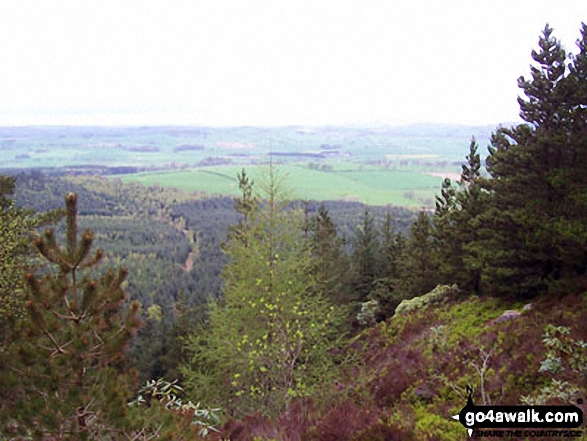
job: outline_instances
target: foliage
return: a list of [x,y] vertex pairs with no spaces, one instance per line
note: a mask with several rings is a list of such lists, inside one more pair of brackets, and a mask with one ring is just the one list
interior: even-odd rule
[[[189,195],[170,189],[142,186],[135,183],[127,184],[94,176],[77,176],[55,177],[36,171],[17,176],[16,198],[21,205],[39,210],[51,210],[60,206],[63,193],[72,190],[78,194],[80,227],[95,230],[94,245],[110,251],[104,265],[110,267],[124,266],[130,270],[124,286],[131,300],[139,300],[144,307],[140,317],[145,323],[130,344],[128,357],[139,370],[139,382],[164,376],[182,378],[177,366],[186,361],[180,338],[190,333],[204,321],[207,314],[206,305],[208,297],[216,298],[220,296],[222,281],[219,274],[228,261],[227,255],[222,253],[220,245],[225,239],[230,226],[238,222],[239,218],[231,198],[203,198],[198,195]],[[323,204],[310,200],[307,207],[308,217],[313,228],[318,228],[318,217],[327,215],[336,229],[333,249],[328,244],[333,230],[321,227],[323,232],[328,232],[325,242],[320,242],[321,233],[310,231],[307,235],[321,248],[314,247],[313,271],[326,270],[324,277],[316,274],[320,288],[336,304],[348,304],[352,273],[348,270],[353,230],[364,212],[365,206],[359,203],[336,201],[328,201]],[[398,236],[407,230],[414,216],[413,212],[395,207],[369,207],[377,225],[386,222]],[[388,283],[379,283],[381,296],[377,299],[382,306],[392,313],[397,304],[394,299],[389,308]],[[150,320],[146,312],[154,304],[161,308],[161,321]],[[57,226],[55,230],[57,238],[64,236],[63,227]],[[178,314],[179,309],[185,307],[189,314]],[[401,260],[400,252],[393,254],[396,261]],[[323,266],[318,264],[321,254]]]
[[398,285],[395,289],[402,294],[402,298],[407,299],[422,295],[432,290],[436,285],[439,278],[438,271],[438,256],[435,248],[431,221],[428,213],[421,211],[410,229],[410,236],[407,242],[402,262],[400,263],[398,271]]
[[[545,404],[553,400],[559,400],[566,403],[585,392],[584,386],[587,373],[587,344],[584,340],[575,339],[571,336],[569,327],[549,324],[545,327],[542,342],[546,349],[545,359],[541,363],[539,371],[549,376],[547,384],[542,387],[535,396],[522,396],[522,401],[527,404]],[[573,376],[568,378],[569,373]]]
[[454,441],[462,438],[463,429],[445,417],[429,411],[423,406],[416,406],[414,418],[415,425],[414,428],[415,439],[422,440]]
[[316,214],[308,219],[308,226],[309,240],[310,251],[314,265],[312,271],[316,278],[317,288],[335,304],[340,306],[348,304],[352,297],[350,290],[350,263],[343,249],[343,241],[338,232],[335,224],[331,217],[329,212],[324,203],[321,203]]
[[570,337],[570,330],[568,327],[560,326],[547,325],[544,334],[543,342],[547,350],[546,355],[546,359],[542,362],[540,371],[552,372],[554,374],[564,371],[561,359],[562,354],[568,356],[568,361],[570,369],[574,372],[581,375],[587,375],[587,343],[581,340],[576,340]]
[[[418,214],[407,237],[403,234],[412,215],[342,202],[305,205],[305,212],[286,202],[272,168],[263,194],[255,195],[253,182],[243,171],[236,180],[223,174],[232,168],[199,170],[235,191],[237,181],[241,194],[233,211],[231,199],[201,200],[154,186],[147,188],[115,182],[66,179],[93,198],[83,217],[92,228],[107,226],[98,240],[121,244],[109,263],[134,265],[138,277],[125,283],[135,296],[146,299],[147,323],[134,350],[145,379],[175,370],[184,353],[177,342],[184,341],[191,357],[182,370],[191,398],[219,405],[240,422],[228,421],[224,430],[234,439],[454,439],[462,436],[462,429],[448,418],[465,404],[464,386],[472,384],[482,404],[499,403],[567,401],[585,392],[585,327],[575,325],[587,321],[586,295],[580,296],[587,271],[587,181],[586,174],[587,85],[586,29],[583,25],[578,54],[568,56],[547,25],[532,56],[531,78],[518,80],[524,96],[518,100],[524,124],[499,128],[493,134],[485,171],[474,137],[458,183],[444,180],[433,218],[425,211]],[[20,350],[20,364],[11,367],[28,375],[3,375],[3,381],[18,386],[5,397],[21,413],[12,426],[24,430],[25,414],[47,427],[41,400],[22,412],[25,393],[34,396],[52,380],[60,396],[68,393],[64,378],[80,376],[62,352],[76,348],[74,319],[57,328],[56,322],[68,316],[62,305],[51,309],[50,318],[27,335],[27,344],[7,347]],[[200,423],[193,425],[194,409],[183,409],[178,383],[150,381],[131,406],[116,405],[124,401],[108,396],[111,411],[120,409],[120,421],[134,419],[129,430],[139,437],[179,438],[181,428],[201,429]],[[388,198],[399,182],[384,181],[403,172],[341,163],[332,167],[288,167],[304,176],[305,191],[318,182],[332,186],[351,180],[358,196],[378,184]],[[346,304],[353,294],[364,305],[356,320],[365,328],[346,346],[341,346],[341,311],[331,303]],[[99,406],[113,389],[107,384],[86,407],[93,413],[84,421],[97,437],[116,425]],[[494,320],[512,307],[509,296],[536,296],[535,306],[509,321]],[[51,410],[65,415],[86,392],[79,389]],[[57,432],[79,428],[79,421],[67,416],[51,423]],[[43,270],[48,289],[31,292],[59,291],[59,273]],[[459,299],[436,287],[456,283],[463,293],[482,295]],[[32,322],[41,323],[35,311],[47,312],[43,302],[32,303]],[[49,367],[40,373],[38,357],[49,350]],[[108,367],[109,377],[119,376],[123,361]],[[229,238],[221,256],[219,244],[228,230]],[[83,375],[99,372],[97,359]],[[128,397],[129,379],[117,393]],[[59,372],[51,360],[63,360]],[[223,266],[223,288],[217,276]],[[41,342],[40,349],[30,347],[29,342]],[[49,203],[53,196],[49,193],[40,203]],[[198,421],[208,424],[205,411]],[[45,238],[49,245],[59,233]],[[99,341],[92,339],[87,344],[95,348]],[[99,280],[90,272],[86,280]]]
[[582,38],[578,41],[579,53],[569,57],[547,24],[539,40],[539,49],[532,52],[531,79],[520,77],[518,83],[525,96],[518,99],[524,123],[510,128],[500,127],[493,134],[486,163],[487,178],[480,175],[479,162],[472,145],[467,165],[463,170],[460,189],[453,191],[448,184],[443,187],[442,197],[438,201],[436,215],[437,235],[440,251],[445,250],[443,276],[458,282],[461,287],[471,287],[477,292],[530,297],[542,292],[561,279],[575,279],[587,272],[587,255],[584,250],[587,243],[587,183],[585,175],[587,144],[584,135],[587,124],[587,95],[582,84],[587,69],[585,45],[587,27],[582,25]]
[[[127,404],[133,408],[148,408],[160,405],[159,413],[147,412],[149,419],[145,418],[146,427],[156,427],[160,432],[156,434],[158,439],[162,438],[161,431],[168,429],[165,425],[169,425],[173,431],[174,437],[171,439],[186,439],[185,436],[189,436],[193,429],[197,429],[197,435],[204,437],[213,432],[218,432],[216,426],[220,420],[218,413],[221,409],[206,409],[201,407],[200,403],[194,404],[190,401],[184,403],[180,397],[183,392],[182,388],[177,384],[177,380],[169,382],[161,378],[156,380],[151,380],[139,389],[136,399]],[[177,426],[186,418],[190,424],[183,428],[188,432],[181,433]],[[161,414],[165,415],[167,412],[178,416],[173,419],[161,418]],[[164,421],[159,422],[154,419],[158,417]],[[143,431],[147,428],[142,426]]]
[[263,207],[251,206],[246,225],[242,223],[225,248],[232,261],[224,269],[225,286],[222,300],[210,305],[210,324],[207,330],[190,338],[188,347],[194,355],[191,364],[185,367],[184,374],[193,396],[208,402],[219,402],[230,414],[239,415],[255,411],[273,415],[287,408],[294,398],[311,395],[325,378],[331,378],[335,369],[335,361],[329,351],[337,346],[339,313],[316,288],[316,283],[311,271],[312,264],[307,245],[303,237],[301,212],[287,210],[274,170],[270,169],[269,180],[263,188],[266,201]]
[[475,259],[478,253],[470,246],[477,240],[479,227],[474,221],[483,209],[487,194],[480,189],[481,173],[481,162],[476,140],[472,138],[470,145],[470,150],[467,156],[467,164],[462,165],[461,177],[456,189],[448,178],[443,182],[441,196],[437,196],[433,234],[436,240],[436,244],[439,261],[439,277],[446,283],[456,283],[464,289],[479,293],[480,289],[480,269]]
[[27,210],[17,207],[14,201],[7,197],[14,193],[15,182],[14,178],[0,176],[0,241],[1,245],[0,250],[0,344],[4,344],[9,337],[10,331],[24,316],[24,275],[27,268],[31,266],[32,259],[31,255],[30,238],[37,227],[57,220],[63,214],[58,210],[41,214],[34,214],[31,210]]
[[10,399],[11,405],[3,416],[12,429],[39,437],[51,434],[55,436],[70,436],[76,439],[98,438],[111,430],[115,431],[126,426],[126,402],[132,386],[132,373],[128,372],[124,364],[124,349],[140,324],[137,316],[140,306],[138,302],[131,303],[125,314],[119,313],[119,306],[126,296],[121,286],[127,274],[126,270],[108,271],[99,278],[81,277],[84,271],[95,266],[104,256],[100,248],[90,257],[93,239],[92,231],[86,230],[78,238],[77,227],[77,196],[71,192],[66,198],[66,246],[62,249],[57,243],[53,230],[48,229],[43,238],[38,237],[34,244],[45,259],[57,267],[57,272],[46,270],[41,277],[27,273],[28,294],[26,308],[30,317],[30,325],[22,337],[26,340],[16,347],[20,358],[11,366],[12,372],[18,372],[20,377]]
[[357,319],[360,325],[365,326],[370,326],[376,324],[376,318],[378,314],[379,310],[379,304],[377,300],[370,300],[361,304],[361,311],[357,315]]
[[232,240],[242,241],[246,247],[248,240],[247,234],[249,229],[248,224],[249,218],[258,204],[258,198],[253,193],[253,189],[254,181],[249,179],[244,169],[241,172],[237,177],[242,194],[241,198],[235,198],[234,201],[235,210],[240,216],[240,218],[237,226],[229,228],[229,235],[233,235]]
[[[35,225],[32,218],[23,211],[15,208],[12,202],[4,197],[7,191],[0,191],[0,241],[2,245],[0,249],[0,331],[4,339],[11,322],[14,322],[14,318],[23,316],[22,280],[24,275],[26,242],[27,236]],[[10,182],[0,181],[0,185],[13,186]]]
[[369,298],[379,304],[375,316],[375,321],[380,321],[393,316],[397,307],[402,301],[411,295],[403,289],[404,285],[406,266],[406,259],[409,259],[406,236],[400,231],[396,232],[392,224],[392,215],[387,211],[385,219],[381,228],[381,241],[380,252],[378,257],[379,263],[379,273],[372,290],[369,294]]
[[375,322],[391,317],[402,301],[422,294],[433,287],[433,282],[439,277],[435,274],[436,262],[436,252],[433,247],[429,216],[424,212],[420,212],[410,227],[410,235],[406,238],[402,231],[395,231],[392,215],[388,210],[379,228],[375,228],[373,216],[367,210],[363,217],[363,222],[355,232],[354,250],[351,256],[352,266],[352,286],[363,305],[375,305],[370,301],[377,302],[378,306],[373,312]]
[[[145,325],[131,342],[127,355],[138,369],[141,382],[165,375],[179,377],[177,366],[183,359],[179,337],[188,332],[205,316],[204,304],[208,295],[216,296],[220,291],[220,281],[218,276],[225,261],[218,248],[219,236],[224,238],[232,212],[217,201],[200,201],[195,195],[187,195],[171,189],[150,188],[135,184],[124,185],[120,182],[97,177],[80,176],[54,177],[38,172],[17,175],[16,197],[21,205],[39,210],[52,209],[59,206],[63,193],[72,188],[78,195],[78,221],[81,228],[94,230],[94,246],[110,250],[103,266],[113,268],[123,266],[129,269],[129,274],[123,285],[130,299],[140,301],[146,308],[140,312]],[[156,322],[148,318],[147,311],[152,306],[161,307],[161,320]],[[191,312],[189,321],[185,316],[179,321],[181,302]],[[58,239],[65,236],[64,228],[58,225],[54,231]],[[196,216],[181,209],[195,204]]]
[[419,309],[427,308],[428,306],[439,305],[455,298],[459,291],[456,285],[449,286],[445,285],[439,285],[428,293],[412,299],[402,301],[398,306],[396,310],[396,314],[404,314]]
[[[582,323],[587,313],[587,303],[577,295],[570,295],[566,298],[551,302],[545,297],[515,320],[499,323],[493,320],[512,304],[498,298],[472,297],[466,300],[458,299],[437,306],[400,315],[363,333],[358,341],[364,341],[364,346],[359,345],[366,366],[361,373],[364,379],[353,378],[353,384],[366,384],[370,391],[369,398],[375,400],[378,405],[397,413],[400,407],[406,418],[411,414],[414,421],[409,432],[417,439],[457,439],[462,436],[462,427],[452,423],[448,417],[457,412],[466,402],[465,385],[472,385],[476,392],[476,403],[516,404],[524,393],[531,392],[530,397],[536,397],[547,391],[564,393],[567,398],[577,398],[577,385],[584,384],[583,372],[570,369],[572,357],[561,355],[557,349],[553,355],[562,359],[565,368],[564,375],[557,374],[553,383],[546,382],[538,372],[542,337],[539,326],[547,320],[559,328],[562,323]],[[585,335],[585,329],[578,330],[565,336],[553,332],[550,344],[584,356],[579,337]]]
[[373,422],[374,417],[368,418],[365,412],[361,412],[354,403],[346,400],[341,403],[332,407],[326,415],[317,422],[316,427],[317,434],[316,439],[320,441],[348,440],[352,439],[355,434],[365,428],[368,424]]
[[344,378],[344,384],[336,383],[332,386],[335,391],[325,406],[317,407],[304,417],[297,427],[304,426],[303,434],[293,428],[285,429],[282,420],[289,412],[270,419],[243,418],[239,423],[237,436],[232,439],[287,439],[396,440],[403,439],[457,440],[464,436],[462,427],[450,418],[466,404],[465,385],[472,385],[476,391],[475,402],[516,405],[523,391],[539,391],[544,384],[537,374],[539,367],[541,332],[536,332],[539,323],[550,320],[558,326],[564,322],[581,323],[587,316],[587,304],[580,296],[572,295],[552,303],[546,298],[538,301],[517,320],[500,323],[491,320],[513,305],[503,299],[472,296],[467,299],[458,299],[437,306],[400,315],[366,330],[357,336],[347,350],[356,350],[360,355]]
[[487,331],[489,324],[502,313],[507,304],[494,297],[481,297],[471,296],[464,301],[459,302],[443,314],[443,319],[447,322],[446,329],[444,333],[447,337],[447,345],[454,347],[461,339],[468,338],[475,342],[483,332]]
[[375,221],[373,215],[366,208],[361,224],[356,228],[354,238],[354,249],[352,257],[354,277],[353,284],[353,289],[358,301],[365,301],[368,295],[371,291],[379,273],[378,261],[377,259],[379,252],[379,235],[375,225]]

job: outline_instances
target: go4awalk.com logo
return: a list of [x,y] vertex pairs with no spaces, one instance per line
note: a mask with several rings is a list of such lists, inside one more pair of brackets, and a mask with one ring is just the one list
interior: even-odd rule
[[[583,411],[578,407],[573,405],[553,406],[542,405],[528,406],[521,405],[517,406],[504,406],[474,405],[472,398],[472,389],[467,386],[468,398],[466,406],[456,415],[451,418],[459,421],[467,430],[469,436],[484,437],[517,438],[521,437],[529,438],[537,437],[542,438],[576,438],[582,435],[580,428],[583,422]],[[583,404],[580,399],[577,404]]]

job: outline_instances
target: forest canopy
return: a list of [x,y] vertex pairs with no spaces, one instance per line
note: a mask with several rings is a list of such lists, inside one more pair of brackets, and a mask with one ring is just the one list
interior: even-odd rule
[[464,433],[448,418],[462,407],[471,383],[481,404],[509,403],[553,404],[576,403],[587,393],[587,327],[587,88],[587,26],[583,25],[577,53],[567,53],[547,24],[533,52],[530,77],[519,77],[521,124],[494,130],[484,164],[474,138],[457,183],[445,178],[433,212],[370,207],[346,202],[290,201],[277,167],[268,166],[265,182],[253,182],[244,169],[238,176],[240,195],[235,198],[206,198],[177,191],[85,176],[56,178],[35,173],[0,178],[0,426],[8,439],[278,439],[339,440],[460,439]]

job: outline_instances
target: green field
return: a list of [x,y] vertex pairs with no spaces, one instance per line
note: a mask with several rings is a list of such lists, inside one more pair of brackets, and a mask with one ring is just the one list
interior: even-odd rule
[[255,165],[273,159],[282,173],[289,176],[287,183],[293,198],[358,201],[374,205],[392,205],[408,207],[433,207],[435,195],[439,192],[442,178],[429,174],[458,173],[467,154],[471,135],[475,135],[481,144],[488,139],[488,128],[451,125],[411,125],[399,127],[318,127],[308,128],[293,126],[265,128],[259,127],[78,127],[74,126],[0,127],[0,169],[12,173],[22,170],[46,169],[48,173],[85,173],[111,176],[114,172],[124,182],[137,181],[150,185],[173,187],[193,192],[221,195],[238,195],[236,176],[243,166],[253,175],[261,176]]
[[[441,177],[431,176],[417,169],[386,169],[382,167],[346,163],[348,164],[337,164],[329,171],[312,169],[302,164],[277,165],[278,174],[284,178],[286,187],[291,191],[293,198],[320,200],[343,200],[364,202],[371,205],[389,205],[419,207],[433,207],[434,197],[439,191],[442,181]],[[192,192],[203,192],[211,194],[232,195],[238,194],[237,175],[243,167],[237,166],[218,166],[193,168],[182,170],[141,173],[115,176],[125,182],[139,182],[145,185],[159,185],[163,187],[173,187]],[[262,182],[267,172],[267,166],[247,166],[246,171],[258,182]]]

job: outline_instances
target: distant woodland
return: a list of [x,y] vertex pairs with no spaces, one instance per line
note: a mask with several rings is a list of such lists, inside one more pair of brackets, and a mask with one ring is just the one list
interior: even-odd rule
[[[524,96],[518,99],[523,124],[494,130],[485,159],[473,137],[458,180],[443,179],[433,210],[416,210],[393,206],[369,206],[357,202],[294,200],[279,165],[267,166],[265,174],[253,177],[244,166],[234,178],[238,189],[233,197],[218,197],[96,175],[13,170],[0,177],[0,428],[3,439],[76,440],[220,439],[243,440],[455,440],[466,437],[465,427],[450,417],[459,413],[471,397],[478,405],[573,405],[584,414],[587,386],[587,26],[583,25],[577,53],[567,54],[547,25],[532,56],[531,77],[517,80]],[[181,144],[174,153],[203,151],[200,144]],[[158,154],[149,145],[134,147],[134,153]],[[584,422],[575,439],[587,439]],[[323,144],[324,152],[340,149],[336,144]]]

